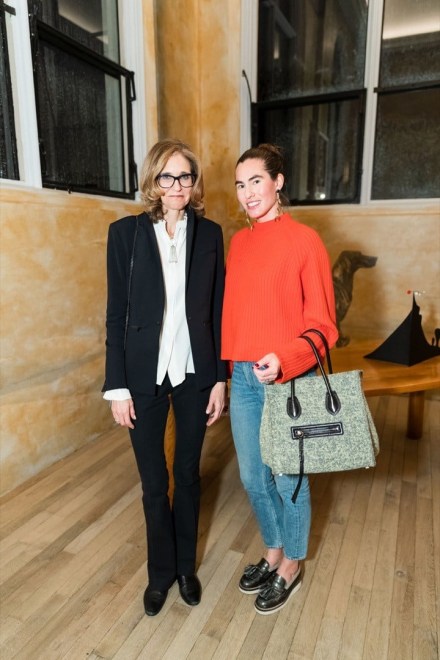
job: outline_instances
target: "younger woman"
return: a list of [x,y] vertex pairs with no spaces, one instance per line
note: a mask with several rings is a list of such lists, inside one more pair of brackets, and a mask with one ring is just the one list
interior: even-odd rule
[[279,611],[301,584],[302,576],[300,561],[306,558],[311,516],[309,485],[307,478],[303,479],[295,504],[291,500],[298,480],[298,475],[273,475],[269,467],[262,463],[259,442],[259,432],[264,399],[264,388],[276,381],[281,383],[311,371],[316,361],[311,348],[299,335],[311,327],[321,330],[332,347],[337,339],[333,285],[329,259],[322,241],[314,230],[293,220],[281,207],[280,194],[284,184],[282,152],[274,145],[263,144],[245,152],[236,164],[236,190],[238,199],[247,215],[250,226],[238,232],[232,239],[226,266],[226,280],[222,327],[222,357],[233,362],[230,410],[232,430],[240,468],[240,475],[257,519],[266,549],[264,556],[258,563],[246,567],[239,585],[241,592],[257,595],[255,606],[258,613],[267,614]]

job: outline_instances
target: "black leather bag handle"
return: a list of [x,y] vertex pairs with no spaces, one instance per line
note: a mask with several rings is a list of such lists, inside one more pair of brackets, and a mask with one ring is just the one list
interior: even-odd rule
[[329,375],[333,373],[332,363],[331,362],[330,351],[327,339],[324,334],[320,331],[314,328],[310,328],[300,335],[300,337],[304,338],[304,335],[311,332],[314,333],[320,337],[324,347],[326,355],[326,359],[328,371]]
[[[319,368],[321,372],[324,383],[327,390],[324,404],[328,412],[333,415],[337,414],[341,408],[340,400],[336,392],[332,389],[316,346],[311,338],[304,332],[300,337],[309,343],[315,356]],[[300,402],[295,393],[295,377],[291,381],[291,395],[287,400],[287,413],[290,418],[296,420],[300,418],[302,410]],[[326,354],[329,353],[328,344],[324,337],[324,345],[326,349]],[[320,335],[323,334],[312,329],[305,332],[315,332]],[[329,373],[333,373],[331,369],[331,362],[329,368]]]
[[[333,371],[330,355],[330,352],[327,340],[321,331],[312,328],[305,331],[300,337],[308,342],[312,349],[319,367],[327,390],[325,398],[325,404],[326,408],[330,414],[336,414],[341,408],[340,400],[336,392],[332,389],[316,346],[310,337],[307,336],[308,333],[314,333],[319,336],[325,349],[328,373],[332,375]],[[287,401],[287,414],[293,419],[297,420],[301,415],[301,405],[295,394],[295,377],[291,381],[291,395]],[[302,433],[298,440],[298,446],[300,462],[300,470],[296,487],[291,499],[295,503],[302,484],[304,473],[304,437]]]

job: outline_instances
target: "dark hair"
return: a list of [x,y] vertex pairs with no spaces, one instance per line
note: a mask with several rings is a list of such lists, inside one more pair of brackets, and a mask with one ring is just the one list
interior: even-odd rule
[[177,139],[165,139],[156,143],[149,151],[143,163],[140,180],[141,198],[145,205],[146,210],[155,223],[163,217],[162,203],[161,199],[164,193],[163,189],[157,184],[157,177],[161,173],[170,157],[178,152],[189,161],[192,173],[195,177],[195,182],[191,189],[190,204],[196,214],[203,215],[204,211],[203,197],[204,193],[204,187],[200,161],[187,144]]
[[283,152],[280,147],[268,143],[264,143],[254,147],[250,148],[243,153],[237,161],[236,166],[241,163],[249,159],[261,159],[264,163],[264,168],[269,174],[274,181],[279,173],[284,174],[284,159]]
[[[274,181],[279,173],[285,177],[285,162],[283,150],[278,146],[268,143],[262,143],[255,147],[251,147],[242,154],[237,161],[236,166],[250,159],[260,159],[263,163],[265,169]],[[289,199],[280,191],[283,205],[289,205]]]

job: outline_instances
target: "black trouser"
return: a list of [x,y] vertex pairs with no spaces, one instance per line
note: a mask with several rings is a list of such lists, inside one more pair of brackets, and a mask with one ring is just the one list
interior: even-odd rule
[[[196,549],[200,500],[200,486],[199,465],[207,418],[206,409],[209,399],[210,390],[198,391],[194,374],[187,374],[185,381],[176,387],[172,386],[167,375],[162,385],[158,386],[156,396],[132,394],[136,413],[135,428],[130,434],[143,489],[143,504],[147,530],[148,574],[150,587],[166,591],[173,583],[177,575],[189,575],[195,572]],[[172,506],[168,497],[169,477],[167,469],[164,448],[164,437],[171,395],[176,429],[175,450],[173,467],[174,493]]]

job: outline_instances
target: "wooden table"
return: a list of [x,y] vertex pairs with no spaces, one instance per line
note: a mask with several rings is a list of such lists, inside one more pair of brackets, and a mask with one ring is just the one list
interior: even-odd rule
[[386,394],[396,394],[409,393],[407,429],[407,438],[418,439],[423,435],[423,419],[425,390],[440,388],[440,356],[432,358],[409,367],[404,365],[364,358],[365,355],[371,352],[381,344],[383,340],[369,340],[353,340],[345,347],[332,349],[331,356],[334,372],[358,369],[363,370],[363,388],[366,396],[374,396]]

